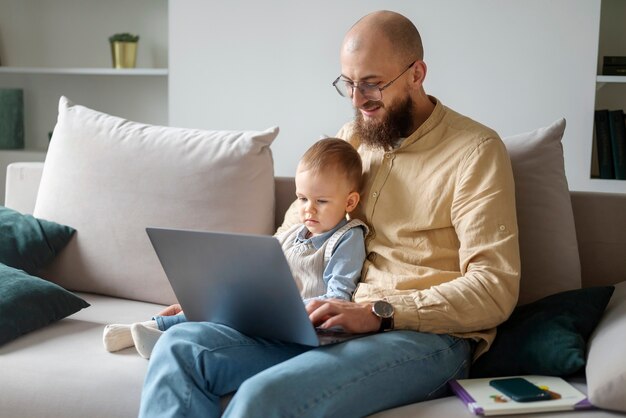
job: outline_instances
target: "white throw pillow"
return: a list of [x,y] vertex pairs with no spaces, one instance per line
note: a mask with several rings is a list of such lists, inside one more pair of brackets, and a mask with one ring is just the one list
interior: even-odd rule
[[71,226],[77,230],[75,237],[50,267],[43,273],[45,277],[69,289],[165,304],[175,303],[175,297],[145,232],[147,226],[229,231],[271,235],[274,228],[274,191],[273,162],[270,147],[278,132],[277,126],[262,132],[246,131],[208,131],[147,125],[112,116],[77,105],[62,97],[59,103],[59,117],[45,162],[34,213],[38,217]]
[[511,159],[515,182],[517,215],[520,234],[521,278],[519,304],[529,303],[551,294],[581,287],[581,273],[574,219],[568,186],[565,174],[563,152],[561,140],[565,129],[565,119],[560,119],[549,126],[538,130],[509,137],[503,139]]
[[588,391],[588,396],[592,404],[598,407],[626,412],[626,281],[615,285],[615,290],[600,322],[589,339],[586,372]]

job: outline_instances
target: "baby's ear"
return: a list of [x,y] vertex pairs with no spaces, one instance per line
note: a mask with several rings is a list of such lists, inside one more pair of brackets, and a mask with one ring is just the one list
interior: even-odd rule
[[360,196],[358,192],[351,192],[348,196],[347,200],[346,201],[346,212],[349,213],[351,212],[355,209],[359,202],[360,198]]

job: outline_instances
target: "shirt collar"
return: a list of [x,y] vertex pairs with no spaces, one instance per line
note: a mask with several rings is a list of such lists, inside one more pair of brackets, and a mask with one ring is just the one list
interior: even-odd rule
[[325,241],[331,237],[338,229],[342,227],[348,222],[347,219],[343,219],[332,229],[320,235],[309,238],[305,238],[308,232],[308,230],[305,225],[301,226],[295,239],[295,243],[311,243],[317,250],[323,245]]
[[402,148],[414,143],[429,132],[439,124],[443,118],[445,114],[445,108],[443,104],[435,97],[429,95],[428,97],[435,106],[431,114],[424,123],[417,128],[411,135],[404,140],[400,142],[397,148]]

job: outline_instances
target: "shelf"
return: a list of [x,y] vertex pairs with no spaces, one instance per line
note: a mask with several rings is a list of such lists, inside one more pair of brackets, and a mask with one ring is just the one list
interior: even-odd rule
[[16,74],[53,75],[94,75],[117,76],[168,76],[168,68],[143,68],[125,69],[103,68],[58,68],[36,67],[15,67],[8,66],[4,67],[0,67],[0,74]]
[[608,179],[590,178],[590,183],[594,192],[607,193],[613,193],[622,194],[626,193],[626,180]]
[[626,76],[606,75],[598,75],[597,78],[597,82],[608,83],[626,83]]
[[0,149],[0,156],[9,157],[16,157],[18,158],[22,156],[42,156],[42,157],[46,155],[47,151],[46,149],[32,148],[25,148],[23,149]]
[[596,91],[600,90],[603,87],[608,83],[626,83],[626,76],[616,76],[598,75],[596,78]]

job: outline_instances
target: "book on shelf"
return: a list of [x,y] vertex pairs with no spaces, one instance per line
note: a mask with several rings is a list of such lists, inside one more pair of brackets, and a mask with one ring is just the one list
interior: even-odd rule
[[591,164],[591,168],[590,172],[591,178],[600,178],[599,165],[597,149],[597,138],[596,131],[597,130],[593,129],[592,140],[592,147]]
[[609,110],[609,122],[611,137],[612,153],[615,179],[626,180],[626,127],[624,119],[624,112],[621,110]]
[[619,65],[626,66],[626,56],[604,56],[603,59],[603,65],[608,66],[614,66]]
[[605,56],[603,60],[603,64],[602,75],[626,75],[626,56]]
[[594,117],[596,138],[599,172],[599,177],[602,179],[615,179],[613,158],[612,153],[611,134],[609,122],[609,109],[601,109],[595,111]]
[[533,375],[511,377],[523,377],[550,395],[550,399],[527,402],[517,402],[490,385],[490,381],[504,378],[485,378],[453,380],[449,384],[452,390],[468,408],[473,414],[486,416],[523,414],[545,412],[590,409],[594,408],[590,403],[586,396],[569,383],[560,377]]

